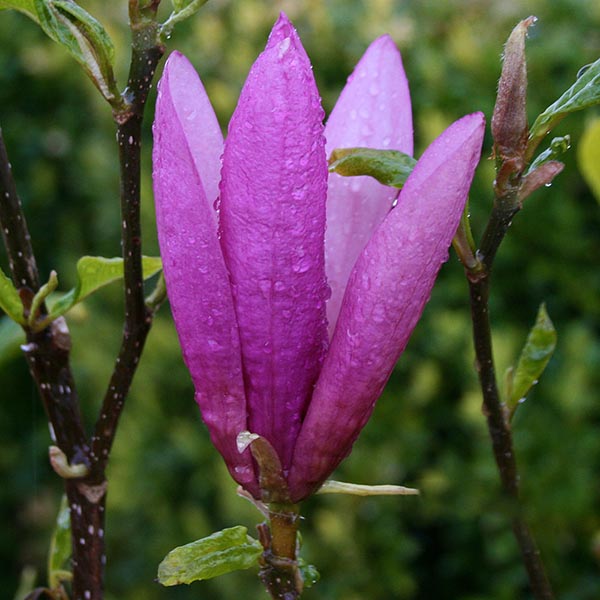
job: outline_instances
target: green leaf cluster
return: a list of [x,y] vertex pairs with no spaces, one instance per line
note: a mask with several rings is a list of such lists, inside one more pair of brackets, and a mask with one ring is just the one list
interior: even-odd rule
[[[41,287],[33,299],[30,316],[27,321],[23,315],[23,306],[18,292],[9,278],[0,269],[0,308],[14,321],[22,325],[28,325],[36,329],[41,329],[82,301],[97,290],[123,277],[123,258],[111,258],[84,256],[77,263],[77,282],[74,288],[49,302],[49,313],[38,321],[38,311],[40,306],[57,287],[58,281],[56,274],[52,272],[48,283]],[[157,257],[142,257],[142,263],[144,279],[150,278],[162,269],[161,259]]]
[[[51,305],[49,319],[52,320],[64,314],[75,305],[97,290],[123,277],[123,258],[111,258],[84,256],[77,263],[77,284],[74,288],[57,299]],[[144,279],[150,278],[162,269],[161,259],[157,257],[142,257],[142,263]]]

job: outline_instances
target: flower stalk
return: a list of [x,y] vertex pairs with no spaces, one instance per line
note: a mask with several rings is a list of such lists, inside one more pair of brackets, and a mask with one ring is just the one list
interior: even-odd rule
[[273,599],[295,600],[300,597],[303,589],[303,583],[297,561],[297,536],[300,517],[297,505],[278,503],[270,503],[269,508],[269,522],[258,527],[260,541],[265,549],[259,561],[260,567],[259,576],[265,587]]

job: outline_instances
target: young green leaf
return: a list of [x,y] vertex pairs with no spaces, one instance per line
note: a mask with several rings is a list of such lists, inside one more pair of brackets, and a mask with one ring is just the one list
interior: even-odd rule
[[548,148],[539,154],[529,167],[525,175],[526,176],[547,162],[556,160],[563,154],[569,150],[571,146],[571,140],[569,135],[553,138]]
[[168,38],[176,24],[187,19],[197,12],[208,0],[172,0],[174,10],[166,21],[162,25],[160,29],[161,33],[161,36]]
[[261,543],[247,535],[247,528],[242,526],[235,526],[215,533],[207,537],[174,549],[168,553],[158,568],[158,581],[164,586],[172,586],[182,584],[189,584],[194,581],[210,579],[237,570],[246,569],[256,564],[263,550]]
[[29,17],[38,23],[37,15],[34,4],[36,0],[0,0],[0,10],[5,9],[14,9],[19,11],[25,14]]
[[531,158],[540,141],[568,114],[600,103],[600,58],[586,68],[581,70],[578,77],[573,85],[559,98],[543,112],[538,116],[530,131],[527,155]]
[[298,558],[298,568],[301,574],[304,586],[304,588],[308,588],[313,586],[314,584],[318,582],[320,578],[320,574],[314,565],[307,564],[305,560],[301,558]]
[[545,305],[541,303],[537,316],[536,321],[529,334],[518,361],[516,367],[510,369],[507,374],[506,383],[505,402],[510,414],[511,418],[519,404],[523,402],[531,389],[537,382],[545,369],[555,349],[557,337],[555,328],[547,313]]
[[26,321],[23,315],[23,306],[18,292],[14,286],[10,278],[6,276],[0,268],[0,309],[6,313],[12,320],[22,325],[24,325]]
[[28,326],[35,327],[35,323],[41,307],[48,297],[58,286],[58,278],[55,271],[51,271],[48,282],[40,287],[33,298],[28,319]]
[[59,587],[62,581],[70,580],[71,576],[69,565],[69,560],[72,552],[71,543],[70,518],[70,513],[66,496],[63,495],[58,513],[55,527],[52,535],[48,559],[48,582],[50,588],[55,589]]
[[19,355],[19,349],[21,345],[25,343],[25,336],[22,328],[14,321],[8,317],[0,317],[0,367],[7,361]]
[[596,118],[586,129],[581,139],[578,149],[578,161],[580,170],[584,178],[600,204],[600,118]]
[[[77,286],[65,294],[53,303],[50,309],[50,314],[47,320],[51,321],[67,312],[72,307],[100,288],[123,277],[123,258],[111,258],[84,256],[77,263]],[[142,257],[143,275],[145,279],[153,276],[161,270],[162,264],[159,257]]]
[[93,17],[72,0],[0,0],[0,9],[15,9],[25,14],[41,26],[43,30],[51,39],[60,44],[79,62],[105,99],[114,104],[119,102],[120,98],[113,72],[114,47],[108,34],[102,25]]
[[401,189],[412,171],[417,161],[408,155],[396,150],[381,150],[358,147],[356,148],[343,148],[334,150],[329,159],[329,171],[344,176],[355,176],[366,175],[374,178],[385,185]]

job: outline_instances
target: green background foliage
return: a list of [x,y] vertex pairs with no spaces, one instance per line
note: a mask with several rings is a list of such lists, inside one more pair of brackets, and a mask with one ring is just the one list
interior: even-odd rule
[[[367,484],[394,483],[421,488],[421,497],[387,498],[315,497],[303,505],[303,556],[320,569],[322,581],[306,592],[305,598],[497,600],[528,598],[526,580],[498,492],[498,478],[485,428],[473,365],[467,290],[460,265],[452,252],[427,309],[371,420],[335,478]],[[549,189],[537,190],[515,220],[495,265],[492,306],[498,374],[515,362],[542,300],[558,331],[558,346],[546,372],[513,420],[527,513],[560,599],[593,600],[600,595],[600,211],[577,168],[575,151],[587,125],[599,112],[595,109],[566,118],[554,134],[571,134],[573,149],[565,156],[566,168]],[[275,3],[264,0],[211,0],[195,17],[175,28],[168,47],[184,51],[198,68],[224,127],[233,110],[241,85],[281,8],[293,19],[312,61],[326,111],[330,110],[350,70],[373,38],[389,32],[401,49],[413,97],[417,156],[446,125],[465,113],[480,110],[491,117],[503,43],[517,21],[534,13],[540,20],[528,37],[529,123],[571,84],[579,68],[600,56],[600,6],[596,0],[473,1],[437,2],[430,0],[299,0]],[[239,497],[201,422],[166,305],[156,320],[119,428],[109,470],[107,598],[124,600],[265,598],[253,569],[180,588],[162,588],[154,582],[157,566],[170,549],[240,523],[252,532],[261,515]],[[44,278],[53,268],[61,274],[61,290],[75,285],[75,264],[80,255],[119,255],[118,168],[111,111],[75,62],[21,13],[0,12],[0,118]],[[2,597],[11,598],[25,566],[35,566],[43,583],[50,534],[62,489],[47,460],[49,437],[42,406],[15,343],[0,339],[0,586]],[[73,337],[73,364],[88,424],[95,417],[119,344],[122,308],[119,285],[111,284],[68,314]],[[90,0],[80,3],[103,23],[115,42],[117,78],[123,83],[128,61],[126,3]],[[470,198],[474,229],[480,236],[490,205],[493,174],[489,135]],[[144,138],[143,207],[145,255],[157,255],[150,173],[152,98]]]

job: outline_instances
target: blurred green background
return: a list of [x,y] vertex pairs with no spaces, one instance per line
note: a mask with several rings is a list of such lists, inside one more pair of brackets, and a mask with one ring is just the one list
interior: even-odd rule
[[[473,367],[467,288],[459,263],[451,254],[424,315],[369,425],[335,478],[363,483],[398,483],[421,488],[421,498],[382,498],[316,497],[304,503],[303,556],[318,567],[323,579],[304,597],[355,600],[403,599],[504,600],[529,597],[524,571],[503,508]],[[568,118],[554,133],[573,135],[565,169],[550,188],[536,192],[514,223],[495,263],[492,304],[498,373],[514,361],[543,300],[558,330],[559,345],[544,377],[517,414],[514,426],[525,504],[559,598],[569,600],[600,598],[600,207],[577,171],[576,149],[584,129],[600,112],[591,110]],[[371,40],[387,31],[400,47],[411,86],[417,154],[448,124],[467,112],[481,110],[491,117],[503,43],[517,21],[534,13],[540,19],[528,38],[530,121],[572,83],[579,68],[600,56],[600,4],[595,0],[454,0],[287,1],[211,0],[198,15],[176,28],[168,47],[186,52],[199,70],[224,127],[232,113],[241,85],[280,10],[285,10],[296,25],[312,62],[326,111],[330,110],[351,69]],[[163,589],[153,581],[158,563],[171,548],[240,522],[253,529],[260,515],[236,493],[199,417],[166,305],[156,320],[119,428],[109,470],[107,598],[123,600],[266,598],[252,570],[181,588]],[[64,290],[74,284],[75,261],[81,254],[119,255],[118,170],[111,112],[73,60],[21,14],[0,11],[0,118],[43,275],[56,268]],[[49,437],[42,407],[21,356],[0,325],[0,597],[12,598],[24,567],[33,566],[43,583],[48,541],[62,489],[47,461]],[[95,417],[119,345],[122,309],[120,286],[112,284],[69,315],[74,342],[72,360],[88,423]],[[124,82],[128,61],[126,1],[87,0],[80,3],[103,22],[116,42],[119,82]],[[490,206],[492,173],[489,134],[470,200],[475,232],[480,233]],[[143,209],[146,254],[157,254],[150,175],[152,96],[145,126]]]

